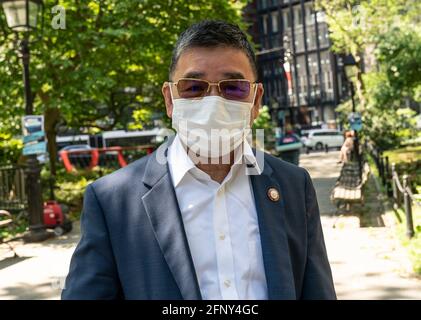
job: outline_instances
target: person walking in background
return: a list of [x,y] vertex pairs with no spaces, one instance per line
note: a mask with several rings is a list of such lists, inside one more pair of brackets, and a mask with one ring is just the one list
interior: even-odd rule
[[345,163],[349,161],[350,159],[350,155],[353,149],[354,142],[353,138],[353,134],[351,131],[347,131],[345,134],[345,140],[341,148],[340,153],[340,161],[339,159],[338,163]]

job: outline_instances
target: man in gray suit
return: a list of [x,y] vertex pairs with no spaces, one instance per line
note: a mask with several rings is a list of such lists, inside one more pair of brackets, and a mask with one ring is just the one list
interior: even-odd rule
[[255,55],[245,35],[237,26],[220,21],[204,21],[193,25],[181,34],[174,49],[169,78],[162,89],[168,115],[177,134],[165,142],[152,154],[92,183],[86,190],[81,224],[82,237],[71,260],[70,269],[62,295],[63,299],[331,299],[336,299],[331,272],[326,252],[315,191],[308,173],[303,169],[251,148],[247,138],[251,125],[258,115],[263,91],[263,85],[257,82]]

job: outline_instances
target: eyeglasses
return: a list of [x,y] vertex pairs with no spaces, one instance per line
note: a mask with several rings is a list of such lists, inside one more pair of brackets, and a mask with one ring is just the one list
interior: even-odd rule
[[256,85],[256,83],[252,83],[248,80],[244,79],[230,79],[222,80],[218,82],[214,83],[205,80],[199,79],[183,78],[172,84],[176,86],[178,94],[180,98],[193,99],[201,98],[205,96],[209,91],[211,86],[218,86],[218,91],[221,95],[223,97],[230,100],[244,100],[249,97],[251,91],[251,87]]

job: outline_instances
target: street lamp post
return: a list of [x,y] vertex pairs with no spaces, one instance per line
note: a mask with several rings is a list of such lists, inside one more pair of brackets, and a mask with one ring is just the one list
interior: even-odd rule
[[[29,38],[29,32],[36,30],[40,15],[42,17],[43,4],[41,0],[0,0],[2,6],[4,11],[8,27],[14,32],[24,34],[19,44],[19,50],[22,58],[25,99],[25,114],[29,115],[33,114],[33,99],[30,84],[29,65],[30,61]],[[25,234],[24,239],[27,242],[36,242],[44,240],[50,236],[45,229],[43,222],[43,204],[40,177],[40,166],[35,154],[27,156],[26,171],[26,184],[28,200],[29,226],[29,231]]]
[[[356,111],[356,107],[354,98],[355,94],[354,85],[351,79],[355,74],[355,73],[354,67],[356,66],[356,62],[352,55],[349,56],[344,59],[344,63],[345,73],[349,87],[352,105],[352,111],[355,115]],[[356,159],[358,163],[359,173],[361,179],[362,173],[361,156],[359,150],[359,138],[357,130],[354,130],[355,136],[354,143],[354,147]]]

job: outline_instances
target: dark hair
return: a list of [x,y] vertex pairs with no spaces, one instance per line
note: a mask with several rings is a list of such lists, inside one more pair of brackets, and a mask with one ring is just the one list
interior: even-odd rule
[[238,25],[228,23],[224,21],[210,20],[205,20],[194,24],[180,34],[173,51],[169,72],[170,80],[175,69],[177,63],[180,56],[186,49],[194,47],[214,47],[223,46],[235,48],[242,50],[247,56],[250,62],[254,74],[257,79],[257,68],[255,55],[253,49],[244,32],[240,29]]

